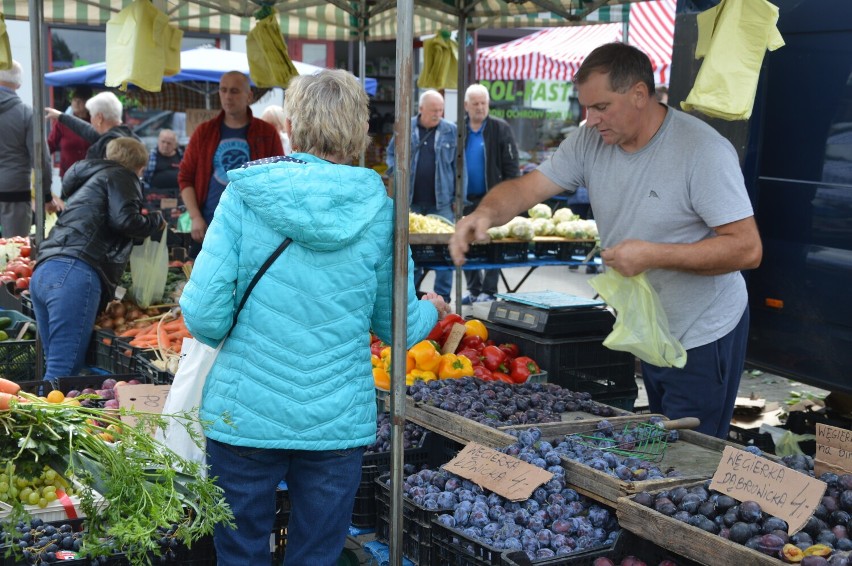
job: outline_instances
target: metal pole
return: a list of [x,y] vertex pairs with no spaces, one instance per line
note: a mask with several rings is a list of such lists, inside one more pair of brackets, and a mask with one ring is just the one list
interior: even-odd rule
[[409,236],[408,229],[411,129],[410,110],[412,106],[413,74],[413,0],[399,0],[397,7],[397,32],[396,55],[397,64],[394,136],[395,141],[394,196],[394,239],[393,254],[394,272],[392,320],[392,355],[391,418],[391,492],[389,527],[389,557],[391,566],[401,566],[403,559],[402,549],[403,531],[403,437],[405,422],[405,385],[407,320]]
[[[464,95],[466,90],[467,64],[467,50],[466,46],[467,32],[465,22],[466,18],[464,13],[460,12],[457,37],[458,42],[457,105],[457,146],[456,169],[455,218],[456,222],[463,216],[464,186],[463,187],[465,160],[465,149],[467,129],[465,120]],[[463,271],[460,267],[456,267],[454,272],[455,276],[455,298],[454,303],[458,314],[462,314],[462,288],[466,285]]]
[[[358,48],[358,74],[362,85],[366,88],[366,31],[366,20],[367,0],[362,0],[361,4],[360,26]],[[359,158],[359,166],[365,167],[365,151],[361,151]]]
[[[45,102],[44,89],[44,73],[43,66],[44,36],[42,32],[44,16],[42,0],[29,0],[29,8],[32,60],[33,126],[33,163],[35,190],[35,223],[36,227],[35,242],[36,250],[44,238],[44,225],[45,221],[44,202],[44,184],[53,180],[45,180],[42,165],[47,149],[45,142],[46,136],[44,113]],[[44,375],[42,343],[36,332],[36,349],[35,364],[36,376],[40,377]]]

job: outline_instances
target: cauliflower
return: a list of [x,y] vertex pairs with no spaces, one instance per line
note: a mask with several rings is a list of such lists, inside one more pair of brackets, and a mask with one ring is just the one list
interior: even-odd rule
[[492,240],[499,240],[503,239],[508,238],[509,232],[508,225],[506,225],[493,227],[488,229],[487,232],[489,236]]
[[563,222],[577,219],[579,217],[574,214],[570,208],[562,208],[553,213],[552,217],[554,222],[560,223]]
[[532,240],[535,235],[531,219],[520,217],[516,217],[507,224],[509,230],[509,237],[515,238],[528,241]]
[[528,214],[530,218],[535,219],[541,218],[542,219],[550,219],[552,216],[552,211],[550,207],[545,204],[541,203],[534,206],[528,210]]
[[555,229],[555,223],[549,218],[544,218],[540,217],[532,219],[532,225],[535,236],[548,236],[553,234]]
[[586,239],[598,239],[599,237],[598,231],[595,220],[580,220],[580,228],[583,235],[582,237]]

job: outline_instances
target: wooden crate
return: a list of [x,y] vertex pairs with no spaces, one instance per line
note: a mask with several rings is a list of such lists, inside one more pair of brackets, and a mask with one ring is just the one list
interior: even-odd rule
[[[639,492],[666,489],[686,484],[691,484],[711,478],[718,467],[724,446],[738,446],[714,437],[688,430],[681,430],[679,440],[668,444],[662,460],[654,464],[663,471],[673,468],[681,472],[682,476],[678,477],[629,482],[597,470],[573,460],[563,457],[562,466],[566,471],[566,481],[577,491],[591,498],[614,507],[619,499]],[[585,420],[535,425],[542,431],[542,438],[549,441],[564,435],[594,430],[597,422],[604,419],[599,417],[594,420]],[[630,422],[646,422],[653,414],[621,417],[612,417],[605,419],[617,427],[625,425]],[[510,427],[521,429],[528,427]]]
[[505,447],[512,444],[517,440],[512,436],[499,430],[433,406],[416,403],[412,398],[406,396],[406,419],[443,436],[464,445],[472,441],[493,448]]
[[[722,564],[758,566],[779,566],[782,561],[721,537],[662,514],[650,508],[633,501],[628,497],[622,497],[616,503],[616,513],[621,527],[636,534],[645,539],[687,558],[708,566],[716,566]],[[696,482],[687,487],[704,483]]]

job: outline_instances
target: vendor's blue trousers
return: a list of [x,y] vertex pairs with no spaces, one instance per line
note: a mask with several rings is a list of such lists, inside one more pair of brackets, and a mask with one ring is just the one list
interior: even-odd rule
[[85,358],[100,303],[102,284],[96,271],[86,261],[66,256],[50,257],[37,265],[30,282],[30,291],[38,330],[46,356],[46,367],[44,379],[52,379],[56,377],[78,375],[85,362]]
[[687,362],[684,368],[662,368],[642,362],[642,371],[651,413],[663,414],[671,419],[686,417],[697,417],[702,421],[697,431],[726,440],[728,433],[745,361],[749,324],[749,311],[747,307],[736,327],[724,337],[705,345],[687,350]]
[[275,491],[281,480],[286,480],[291,504],[284,565],[289,566],[335,566],[344,547],[353,510],[355,497],[361,478],[361,467],[364,447],[335,451],[280,450],[239,447],[207,439],[207,450],[210,475],[219,478],[215,481],[223,490],[235,517],[236,530],[220,524],[215,527],[214,538],[218,566],[269,565],[270,561],[269,541],[275,518]]

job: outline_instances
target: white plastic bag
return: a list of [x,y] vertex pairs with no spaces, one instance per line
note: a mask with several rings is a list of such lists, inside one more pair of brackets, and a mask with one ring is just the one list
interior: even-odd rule
[[144,308],[148,307],[156,301],[162,300],[168,276],[168,259],[167,236],[165,230],[159,242],[155,242],[148,238],[144,240],[143,244],[133,247],[130,257],[131,279],[132,279],[131,292],[138,305]]
[[206,442],[203,429],[199,417],[199,412],[203,390],[207,376],[221,349],[224,340],[214,349],[192,338],[185,338],[182,345],[180,360],[177,371],[162,410],[162,414],[167,423],[165,429],[157,429],[155,439],[161,442],[184,459],[201,464],[201,474],[206,477]]

